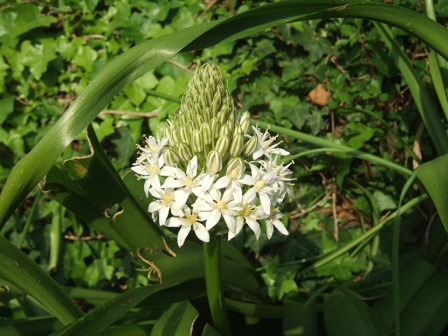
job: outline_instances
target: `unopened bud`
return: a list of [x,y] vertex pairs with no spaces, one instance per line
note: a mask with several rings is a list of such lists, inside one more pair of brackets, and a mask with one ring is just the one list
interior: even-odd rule
[[200,128],[200,131],[202,135],[202,139],[204,143],[204,145],[209,145],[211,144],[213,139],[212,136],[212,132],[211,127],[209,123],[206,122],[202,124]]
[[226,111],[227,109],[224,105],[223,107],[219,113],[218,112],[217,116],[221,124],[225,124],[227,120],[227,111]]
[[220,109],[221,105],[221,101],[222,101],[220,92],[216,92],[214,97],[213,100],[211,107],[212,116],[217,116],[218,113]]
[[186,145],[182,143],[179,143],[177,147],[177,151],[180,158],[185,162],[186,162],[190,161],[193,155],[192,154],[190,148]]
[[210,121],[212,117],[212,113],[210,107],[205,107],[202,112],[203,118],[205,122],[210,122]]
[[219,130],[221,126],[221,124],[218,119],[217,117],[213,117],[211,121],[211,126],[212,134],[215,139],[220,135]]
[[202,152],[204,147],[203,146],[203,141],[201,132],[199,130],[195,129],[193,132],[192,139],[192,148],[195,154]]
[[163,156],[165,161],[167,165],[172,166],[176,166],[179,162],[179,157],[169,148],[165,148],[165,149],[163,152]]
[[221,171],[222,167],[222,160],[221,155],[216,151],[214,150],[210,152],[209,153],[207,157],[207,167],[208,171],[215,174]]
[[233,138],[230,147],[230,157],[236,157],[240,156],[244,143],[244,138],[242,134],[236,134]]
[[229,137],[225,135],[221,135],[218,139],[214,149],[220,153],[222,157],[225,157],[230,144]]
[[250,113],[247,111],[243,113],[240,120],[240,126],[243,133],[243,134],[247,134],[249,130],[250,126]]
[[187,130],[186,125],[181,125],[179,128],[179,134],[182,142],[186,144],[188,144],[190,140],[189,135],[187,132]]
[[221,136],[226,135],[224,136],[230,137],[232,132],[230,130],[228,125],[227,124],[223,124],[225,125],[222,125],[219,131],[219,135]]
[[243,148],[242,153],[243,155],[248,156],[254,153],[255,150],[258,144],[258,137],[254,136],[252,136],[246,143]]

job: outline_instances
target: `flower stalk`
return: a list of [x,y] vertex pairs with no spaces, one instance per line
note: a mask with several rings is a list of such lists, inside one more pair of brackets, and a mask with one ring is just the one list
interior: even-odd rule
[[222,289],[221,278],[221,253],[220,240],[217,236],[212,236],[209,242],[203,244],[205,275],[207,297],[214,327],[221,335],[226,336],[231,335],[230,327]]

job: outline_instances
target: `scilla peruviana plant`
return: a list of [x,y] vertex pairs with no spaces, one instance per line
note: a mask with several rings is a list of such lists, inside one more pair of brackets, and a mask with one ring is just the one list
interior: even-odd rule
[[261,233],[260,221],[266,222],[267,235],[270,239],[275,228],[286,236],[288,232],[281,221],[282,214],[277,207],[288,193],[292,172],[288,169],[290,165],[285,166],[276,162],[275,155],[288,155],[288,152],[278,147],[275,137],[271,137],[267,131],[263,133],[256,127],[252,127],[254,134],[250,134],[250,112],[238,114],[234,111],[233,102],[218,66],[206,64],[198,69],[190,81],[179,112],[168,121],[162,138],[147,137],[145,148],[140,147],[140,154],[132,169],[140,178],[145,179],[144,190],[147,195],[151,194],[155,199],[149,206],[148,210],[159,224],[171,227],[181,227],[178,236],[178,243],[181,247],[192,229],[198,238],[204,242],[209,242],[210,238],[209,230],[215,229],[219,232],[226,229],[229,240],[236,236],[247,223],[258,239]]
[[179,247],[183,245],[189,233],[193,230],[198,238],[204,242],[204,256],[207,293],[215,327],[223,334],[230,334],[220,283],[219,240],[209,232],[226,232],[229,240],[236,236],[246,224],[259,239],[261,232],[260,222],[264,221],[268,238],[272,237],[275,228],[284,235],[289,234],[281,220],[283,216],[278,207],[288,193],[292,178],[289,165],[277,164],[276,156],[290,155],[275,143],[276,137],[271,137],[267,131],[263,133],[256,127],[252,127],[253,134],[250,134],[250,112],[236,113],[219,66],[205,64],[199,67],[189,83],[179,111],[168,120],[163,137],[157,138],[150,136],[146,138],[146,146],[140,149],[140,154],[132,169],[141,178],[145,180],[144,189],[147,196],[151,194],[155,199],[150,204],[148,210],[161,226],[180,227],[177,240]]

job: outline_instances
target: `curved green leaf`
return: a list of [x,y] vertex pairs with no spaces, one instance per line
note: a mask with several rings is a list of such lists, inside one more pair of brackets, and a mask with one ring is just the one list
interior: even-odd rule
[[370,307],[358,298],[356,294],[349,290],[342,287],[336,289],[330,294],[324,295],[324,316],[327,335],[332,336],[360,335],[369,336],[388,335],[382,329],[381,324],[377,322],[372,314]]
[[419,168],[417,174],[418,178],[424,186],[433,201],[439,216],[446,230],[448,231],[448,206],[447,208],[448,200],[448,154],[446,154],[423,164]]
[[82,316],[83,314],[76,304],[55,281],[27,256],[20,250],[0,235],[0,277],[28,293],[44,306],[51,314],[65,324],[72,322]]
[[199,315],[198,311],[194,307],[189,301],[183,301],[175,304],[168,309],[158,320],[155,324],[151,332],[151,336],[178,335],[191,335],[194,323]]
[[448,325],[448,311],[446,308],[448,304],[448,274],[439,274],[434,278],[427,282],[410,303],[407,309],[403,312],[402,325],[402,334],[408,336],[417,336],[421,335],[430,336],[440,336]]
[[272,130],[274,132],[294,138],[303,141],[310,143],[319,147],[328,148],[338,152],[346,154],[390,168],[407,175],[411,175],[412,171],[402,166],[390,161],[381,158],[374,155],[363,152],[335,142],[314,136],[301,132],[292,130],[282,127],[268,124],[268,123],[257,120],[253,120],[252,123],[260,127]]
[[165,289],[172,287],[178,284],[177,282],[168,282],[158,285],[151,285],[134,289],[119,295],[103,305],[98,307],[75,322],[64,327],[64,328],[50,335],[55,336],[81,335],[90,336],[99,335],[111,325],[131,309],[150,296]]
[[[413,298],[416,294],[436,272],[435,266],[422,259],[419,259],[412,265],[408,269],[404,270],[400,276],[399,286],[400,290],[399,310],[401,315],[408,306]],[[394,324],[394,297],[392,287],[389,292],[379,300],[375,304],[372,309],[374,314],[381,320],[388,329],[388,331],[392,332]]]

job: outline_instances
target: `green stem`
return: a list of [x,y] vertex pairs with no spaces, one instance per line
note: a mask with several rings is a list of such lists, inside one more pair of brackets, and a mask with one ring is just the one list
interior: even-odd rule
[[211,235],[209,243],[203,243],[204,259],[205,275],[207,295],[208,300],[214,326],[215,329],[223,335],[231,335],[226,308],[222,291],[221,280],[221,271],[220,248],[220,241],[216,236]]

